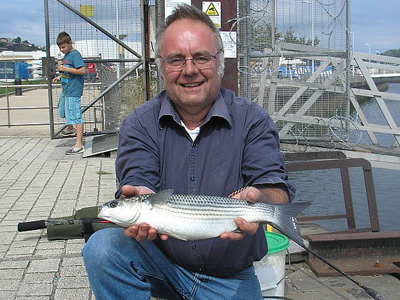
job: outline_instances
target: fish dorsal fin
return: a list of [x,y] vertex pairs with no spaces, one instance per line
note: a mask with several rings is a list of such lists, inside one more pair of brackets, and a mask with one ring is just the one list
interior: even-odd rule
[[147,200],[151,206],[152,206],[157,203],[167,202],[166,201],[171,197],[173,193],[173,189],[167,189],[151,195],[147,198]]

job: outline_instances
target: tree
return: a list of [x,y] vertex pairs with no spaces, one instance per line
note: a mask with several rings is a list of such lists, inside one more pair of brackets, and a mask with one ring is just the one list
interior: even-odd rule
[[[267,48],[271,48],[272,42],[272,33],[271,26],[270,24],[262,23],[261,24],[257,23],[255,23],[252,19],[252,29],[251,27],[252,40],[251,45],[252,51],[258,51],[262,52]],[[281,38],[280,33],[278,33],[275,29],[275,40],[279,40]]]
[[18,36],[18,37],[12,40],[12,42],[17,44],[21,44],[22,39],[20,39],[22,38]]
[[[312,40],[310,39],[309,38],[306,42],[306,38],[304,36],[302,37],[298,37],[296,36],[292,26],[290,26],[288,30],[285,33],[283,37],[283,42],[290,43],[308,45],[312,45]],[[319,45],[320,41],[318,37],[314,37],[314,46],[315,46]]]
[[386,51],[381,55],[396,57],[400,57],[400,49],[396,50],[398,49],[391,49]]

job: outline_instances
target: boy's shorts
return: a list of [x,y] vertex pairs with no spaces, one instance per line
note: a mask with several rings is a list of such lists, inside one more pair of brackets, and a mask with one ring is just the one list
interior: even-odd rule
[[59,97],[58,106],[58,113],[60,118],[64,119],[65,117],[65,98],[63,93],[62,91]]
[[66,124],[70,125],[77,124],[81,124],[83,123],[80,97],[67,97],[62,93],[61,92],[58,107],[60,119],[65,117],[66,121]]

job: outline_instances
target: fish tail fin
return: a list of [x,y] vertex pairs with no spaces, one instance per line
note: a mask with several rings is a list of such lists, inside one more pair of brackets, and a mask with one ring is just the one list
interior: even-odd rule
[[297,222],[296,216],[307,207],[312,203],[306,202],[298,202],[300,203],[295,203],[279,205],[274,205],[276,212],[276,217],[275,222],[272,222],[272,225],[282,233],[299,245],[305,248],[305,245],[301,237],[300,231],[298,227]]

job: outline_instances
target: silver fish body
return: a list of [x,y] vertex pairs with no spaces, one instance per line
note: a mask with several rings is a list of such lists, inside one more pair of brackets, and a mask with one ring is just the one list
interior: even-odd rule
[[141,195],[108,202],[101,208],[98,217],[112,222],[124,227],[135,224],[147,223],[161,234],[165,234],[183,240],[195,240],[216,237],[225,232],[238,230],[234,221],[236,217],[240,217],[249,222],[269,223],[296,242],[302,242],[296,223],[295,216],[310,203],[299,203],[275,205],[257,202],[253,203],[231,198],[199,195],[185,195],[173,194],[173,190],[166,190],[155,194]]

